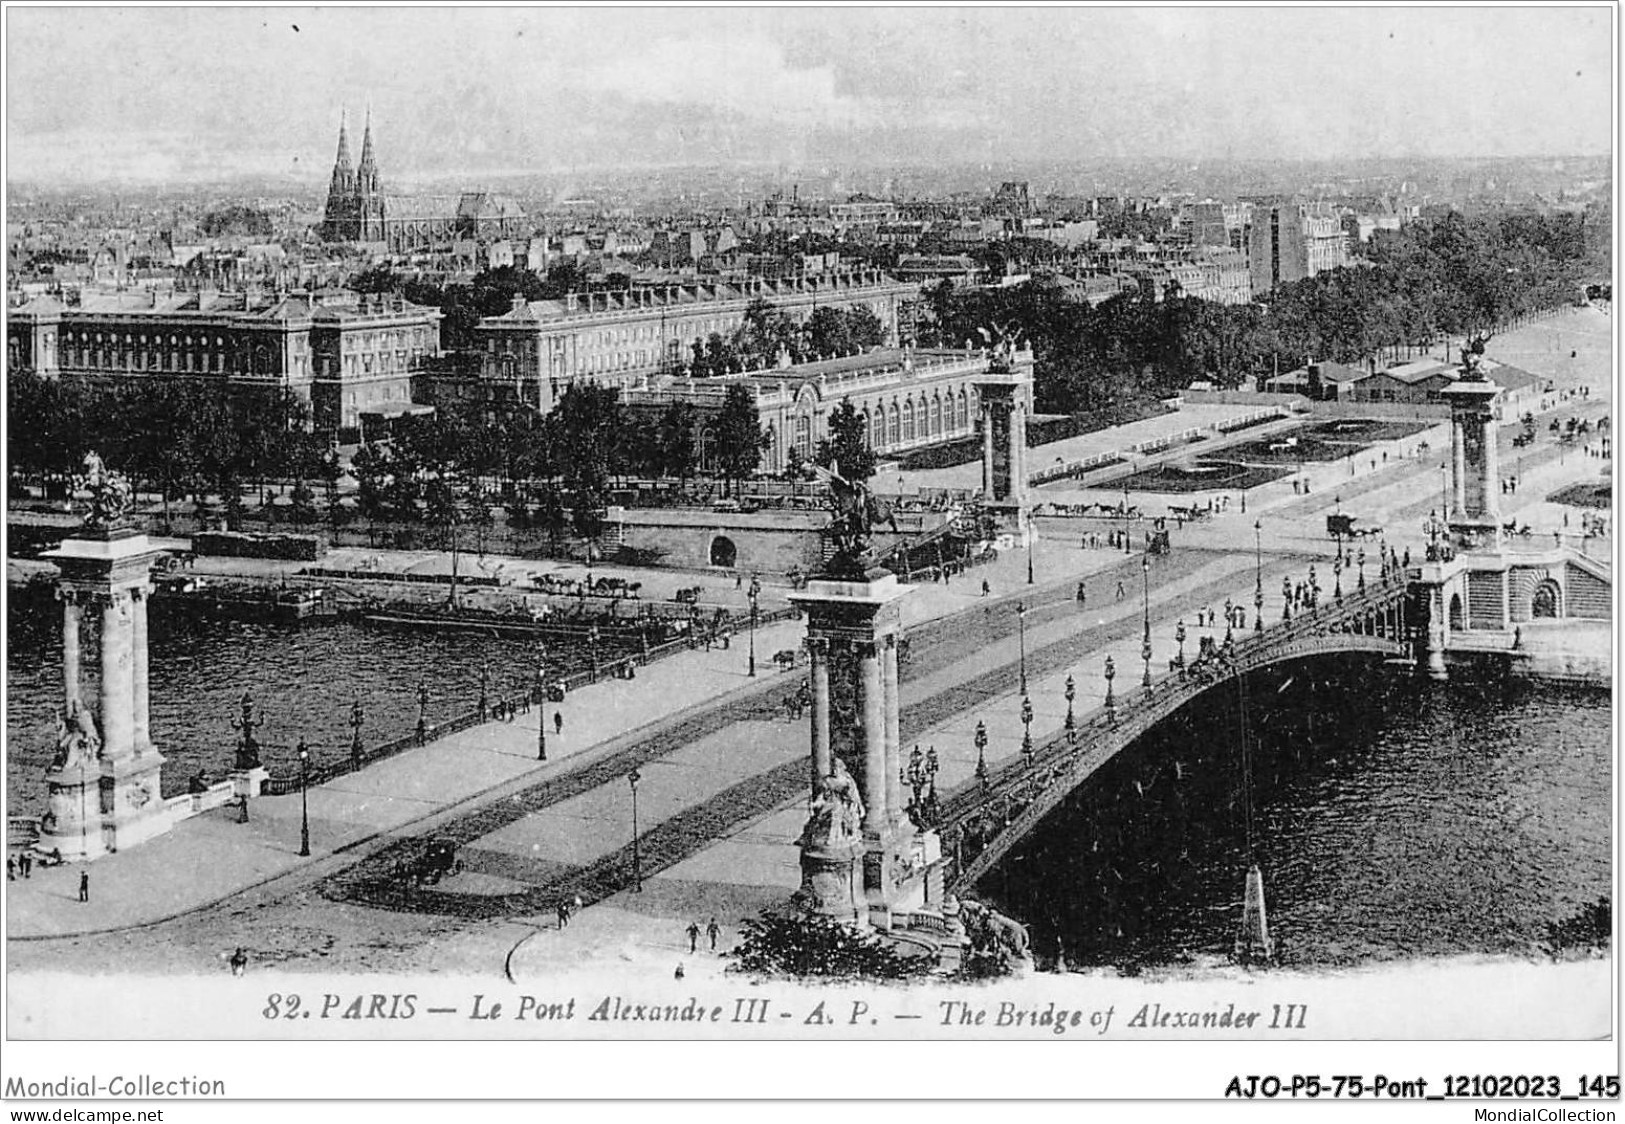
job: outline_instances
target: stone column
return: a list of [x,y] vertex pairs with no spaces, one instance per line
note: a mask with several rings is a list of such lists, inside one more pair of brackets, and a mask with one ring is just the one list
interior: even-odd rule
[[138,588],[131,591],[132,710],[133,726],[132,735],[134,752],[144,754],[152,749],[149,727],[148,615],[148,594],[146,590]]
[[102,608],[100,713],[104,760],[128,757],[133,753],[133,674],[131,644],[131,611],[127,592],[115,590],[106,596]]
[[815,793],[823,779],[831,774],[833,767],[831,752],[830,721],[829,641],[813,638],[809,643],[811,662],[811,709],[811,735],[813,786]]
[[993,432],[994,416],[992,405],[984,398],[981,403],[981,412],[983,424],[983,454],[982,458],[983,480],[983,496],[985,501],[991,502],[998,498],[995,493],[994,440]]
[[1496,425],[1493,413],[1487,413],[1475,422],[1481,426],[1481,446],[1483,450],[1483,460],[1480,484],[1483,490],[1483,515],[1500,526],[1499,488],[1500,484]]
[[897,636],[885,637],[882,652],[882,665],[883,713],[887,801],[890,822],[895,825],[904,819],[904,802],[902,795],[901,767],[898,657]]
[[860,646],[860,686],[864,749],[863,794],[865,813],[863,828],[866,838],[880,838],[885,835],[888,823],[884,705],[880,654],[876,643],[870,642]]
[[78,594],[70,590],[59,590],[63,606],[63,649],[64,701],[70,718],[77,705],[81,705],[81,660],[80,656],[81,628],[81,605]]
[[1466,479],[1464,425],[1464,419],[1458,414],[1452,420],[1451,432],[1452,436],[1452,478],[1451,482],[1452,510],[1446,514],[1447,519],[1452,514],[1466,515]]
[[1008,439],[1008,498],[1013,503],[1024,504],[1026,487],[1025,470],[1025,413],[1019,395],[1014,395],[1009,406]]

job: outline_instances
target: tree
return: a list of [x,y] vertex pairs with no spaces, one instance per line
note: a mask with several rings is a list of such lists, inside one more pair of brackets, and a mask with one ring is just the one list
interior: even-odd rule
[[680,482],[686,482],[697,466],[696,433],[696,417],[692,404],[685,400],[678,400],[671,403],[662,415],[657,428],[657,449],[662,459],[661,470],[664,475],[674,477]]
[[841,477],[852,482],[864,481],[873,476],[876,466],[876,457],[868,441],[868,424],[864,416],[857,411],[849,399],[845,399],[829,414],[829,437],[820,441],[815,458],[818,464],[827,468],[838,464]]
[[758,918],[744,920],[740,944],[728,954],[734,962],[728,971],[779,978],[906,979],[927,975],[935,966],[935,957],[904,957],[876,936],[817,913],[763,911]]
[[736,384],[728,387],[722,408],[715,423],[713,449],[725,483],[725,490],[731,490],[731,485],[754,472],[769,441],[761,427],[755,399],[743,385]]
[[572,498],[572,518],[577,534],[594,541],[602,534],[602,512],[607,500],[614,450],[622,434],[622,413],[616,389],[586,383],[570,385],[548,419],[552,432],[551,439]]

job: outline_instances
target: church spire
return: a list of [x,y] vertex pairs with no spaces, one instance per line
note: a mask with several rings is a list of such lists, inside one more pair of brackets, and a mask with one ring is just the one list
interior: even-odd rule
[[351,161],[348,144],[347,133],[347,113],[341,109],[341,121],[335,165],[335,175],[341,170],[347,173],[351,170]]
[[374,154],[369,107],[367,113],[361,157],[358,172],[361,190],[374,193],[377,189],[377,167]]

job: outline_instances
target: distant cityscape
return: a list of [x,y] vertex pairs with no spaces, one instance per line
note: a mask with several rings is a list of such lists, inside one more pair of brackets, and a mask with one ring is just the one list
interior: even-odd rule
[[[1610,192],[1606,159],[1383,162],[1343,167],[1226,165],[1161,169],[1149,166],[999,180],[973,170],[852,174],[810,173],[787,184],[714,172],[633,172],[580,194],[547,194],[536,179],[464,185],[453,193],[396,194],[387,170],[386,126],[367,115],[359,160],[352,162],[349,120],[341,122],[328,192],[267,194],[106,190],[95,195],[14,188],[8,221],[8,368],[102,383],[146,375],[220,377],[230,384],[288,386],[310,405],[317,431],[355,441],[366,414],[385,418],[454,399],[525,402],[546,412],[569,384],[583,380],[666,399],[710,337],[736,334],[752,302],[765,302],[804,322],[818,307],[872,312],[891,348],[919,344],[932,289],[995,290],[1042,285],[1072,303],[1094,306],[1123,294],[1179,294],[1233,307],[1269,297],[1280,286],[1361,262],[1374,237],[1447,214],[1516,210],[1593,216]],[[499,270],[546,280],[457,330],[438,309],[402,297],[402,280],[444,291]],[[892,447],[966,431],[969,413],[920,397],[919,437],[903,438],[900,417]],[[389,278],[395,293],[356,293],[351,287],[366,270]],[[874,190],[841,190],[860,178]]]

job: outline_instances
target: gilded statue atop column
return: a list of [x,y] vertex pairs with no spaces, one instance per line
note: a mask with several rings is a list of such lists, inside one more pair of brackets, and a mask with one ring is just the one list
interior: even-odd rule
[[88,492],[88,511],[85,518],[85,527],[95,529],[105,529],[119,526],[133,507],[133,495],[130,483],[124,475],[107,469],[98,453],[91,451],[86,453],[83,462],[85,471],[74,478],[74,492]]

